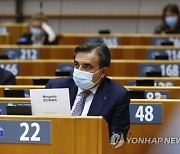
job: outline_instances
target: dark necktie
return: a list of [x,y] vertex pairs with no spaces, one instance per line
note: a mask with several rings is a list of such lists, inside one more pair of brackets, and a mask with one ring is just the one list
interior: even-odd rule
[[77,103],[71,115],[74,116],[80,116],[81,115],[84,108],[86,99],[88,96],[89,94],[90,96],[91,91],[84,91],[79,94],[81,94],[81,98]]

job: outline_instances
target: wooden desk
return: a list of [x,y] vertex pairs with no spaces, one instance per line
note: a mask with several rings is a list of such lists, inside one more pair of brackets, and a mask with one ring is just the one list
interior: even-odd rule
[[[0,63],[18,63],[20,66],[20,74],[18,75],[25,76],[53,76],[55,75],[55,71],[58,67],[59,64],[66,64],[73,63],[73,60],[67,59],[62,60],[58,59],[54,59],[54,60],[13,60],[0,60]],[[110,66],[108,75],[111,76],[139,76],[139,64],[180,64],[180,61],[178,60],[171,61],[163,60],[158,60],[160,61],[154,60],[118,60],[114,59],[111,64]]]
[[[124,14],[126,13],[121,14],[109,13],[107,14],[103,13],[97,14],[99,13],[90,13],[80,14],[76,13],[74,14],[68,13],[64,14],[66,13],[61,14],[57,13],[47,13],[46,15],[47,17],[52,19],[55,18],[59,18],[57,19],[62,18],[154,18],[152,19],[157,18],[161,18],[161,14],[148,13],[144,14],[145,13],[141,14],[136,14],[132,13]],[[16,16],[13,14],[2,14],[1,13],[0,18],[13,18],[13,20]],[[34,15],[32,14],[24,14],[24,17],[26,18],[30,18]]]
[[[144,90],[153,91],[169,91],[170,93],[170,98],[173,99],[180,99],[180,86],[171,86],[161,87],[145,86],[126,86],[124,87],[130,90],[142,90],[146,91]],[[0,88],[0,97],[3,97],[3,91],[5,88],[14,89],[41,89],[45,87],[44,85],[40,86],[34,85],[12,85],[6,86],[8,85],[1,85]]]
[[[138,79],[147,79],[157,81],[170,81],[175,82],[176,87],[177,86],[180,86],[180,78],[178,77],[127,77],[125,76],[123,77],[113,76],[108,77],[120,84],[124,86],[127,86],[128,85],[128,81],[134,81]],[[31,76],[16,76],[16,79],[17,85],[33,85],[33,79],[36,78],[44,79],[48,79],[59,78],[56,76],[37,76],[39,77]]]
[[18,44],[16,43],[17,41],[23,34],[28,32],[29,30],[29,24],[27,23],[3,23],[1,24],[0,25],[0,26],[4,26],[8,28],[9,38],[9,42],[5,44]]
[[[48,46],[50,45],[44,46],[40,46],[36,47],[27,45],[26,46],[22,45],[21,46],[15,45],[10,45],[12,46],[6,45],[0,45],[0,54],[2,54],[2,50],[5,49],[33,49],[35,48],[39,50],[40,52],[40,59],[72,59],[73,57],[73,52],[76,46],[77,45],[54,45]],[[147,50],[155,50],[153,49],[160,50],[169,50],[167,49],[176,50],[180,50],[180,47],[162,46],[132,46],[126,45],[128,46],[122,45],[124,46],[118,46],[114,47],[110,46],[111,53],[112,59],[147,59]]]
[[10,41],[9,34],[0,34],[0,46],[1,44],[4,45],[5,44],[9,44]]
[[16,84],[19,85],[33,85],[33,80],[34,78],[45,79],[49,79],[58,78],[60,77],[54,76],[40,76],[36,77],[34,76],[16,76]]
[[[180,150],[179,144],[175,144],[151,143],[145,142],[147,143],[135,142],[139,139],[147,139],[151,140],[160,138],[164,140],[164,138],[179,138],[180,134],[179,130],[180,126],[178,123],[180,117],[179,113],[180,107],[180,100],[171,101],[169,100],[155,100],[157,101],[149,100],[143,100],[144,104],[151,103],[162,104],[163,108],[162,117],[163,115],[163,122],[160,124],[148,124],[150,123],[142,124],[131,124],[130,130],[129,130],[126,143],[117,150],[110,148],[108,141],[107,124],[101,124],[105,121],[101,121],[99,126],[95,128],[95,124],[99,123],[98,121],[93,121],[96,117],[85,117],[91,119],[89,121],[82,117],[76,117],[76,123],[72,124],[72,118],[68,117],[64,119],[58,121],[59,117],[51,117],[17,116],[0,116],[0,120],[24,120],[22,121],[31,120],[31,121],[38,120],[50,120],[52,124],[52,144],[48,145],[38,144],[0,144],[0,149],[3,154],[11,154],[12,152],[16,154],[22,154],[26,152],[28,154],[35,152],[41,154],[54,154],[58,153],[67,154],[75,154],[75,152],[71,152],[76,148],[76,154],[88,153],[91,154],[118,154],[122,153],[129,154],[143,154],[147,153],[151,154],[158,153],[163,153],[171,149],[170,153],[176,154],[175,153]],[[142,100],[132,100],[131,103],[143,103]],[[76,134],[76,140],[71,138]],[[81,144],[86,148],[79,148]],[[72,140],[67,139],[68,134]],[[95,152],[98,148],[103,150]],[[75,125],[78,129],[74,131]],[[81,152],[86,150],[88,150],[90,152]],[[93,138],[99,139],[94,141]],[[79,144],[73,142],[77,141]],[[66,144],[62,146],[65,142]]]
[[30,89],[41,89],[45,87],[46,86],[42,86],[28,85],[0,85],[0,97],[3,97],[5,95],[3,93],[4,89],[23,89],[21,90]]
[[167,35],[149,34],[117,34],[119,33],[113,34],[102,34],[102,35],[95,33],[94,34],[90,33],[78,34],[64,33],[59,35],[60,39],[60,44],[63,45],[76,45],[81,44],[85,42],[87,37],[91,37],[95,38],[102,37],[118,37],[120,40],[120,44],[123,45],[151,45],[152,43],[152,38],[155,37],[179,37],[179,35]]
[[[152,100],[144,99],[131,99],[131,103],[165,103],[163,102],[168,103],[176,103],[180,102],[180,99],[150,99]],[[0,101],[1,103],[6,102],[15,102],[13,103],[21,102],[19,103],[23,102],[21,103],[26,102],[24,103],[30,102],[30,98],[19,98],[5,97],[0,97]]]
[[141,90],[146,91],[144,90],[151,91],[169,91],[170,95],[170,98],[173,99],[180,99],[180,86],[174,86],[160,87],[146,86],[126,86],[124,87],[130,90]]
[[[126,86],[128,85],[128,81],[134,81],[139,79],[150,80],[165,82],[167,81],[174,82],[175,82],[176,87],[177,86],[180,86],[180,78],[178,77],[129,77],[123,76],[125,77],[112,76],[114,77],[110,77],[111,79],[122,85]],[[17,81],[20,82],[21,81],[18,81],[19,79],[17,78]]]

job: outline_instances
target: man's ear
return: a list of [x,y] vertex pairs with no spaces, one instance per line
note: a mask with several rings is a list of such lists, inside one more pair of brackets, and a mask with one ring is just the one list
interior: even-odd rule
[[108,67],[103,67],[101,71],[102,74],[101,75],[102,78],[106,76],[108,72]]

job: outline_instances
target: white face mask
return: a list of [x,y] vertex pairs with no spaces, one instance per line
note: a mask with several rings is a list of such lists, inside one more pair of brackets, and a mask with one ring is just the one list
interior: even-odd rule
[[43,32],[41,28],[33,28],[32,26],[31,31],[31,32],[33,36],[40,36],[44,33]]
[[167,16],[169,17],[165,17],[165,21],[166,23],[169,27],[173,27],[177,24],[178,20],[178,17],[176,16]]
[[101,78],[96,82],[95,83],[92,81],[93,77],[93,75],[100,71],[101,69],[94,73],[87,72],[79,70],[75,68],[74,67],[73,78],[73,79],[77,87],[80,87],[82,89],[89,89],[93,87],[96,83],[100,81]]

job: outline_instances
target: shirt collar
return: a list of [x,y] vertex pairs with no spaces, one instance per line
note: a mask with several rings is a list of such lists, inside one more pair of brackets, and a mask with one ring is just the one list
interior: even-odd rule
[[[90,90],[93,94],[95,94],[97,90],[97,89],[99,86],[99,85],[95,87]],[[81,92],[85,91],[79,87],[78,86],[78,90],[77,95],[79,96]]]

